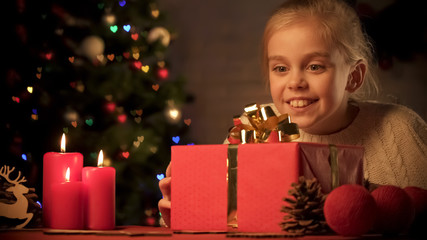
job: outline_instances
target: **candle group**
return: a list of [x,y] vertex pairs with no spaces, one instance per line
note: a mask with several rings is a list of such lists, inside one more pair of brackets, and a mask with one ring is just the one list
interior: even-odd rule
[[64,229],[81,229],[106,230],[115,228],[115,169],[111,167],[103,167],[102,161],[103,155],[101,150],[98,162],[98,167],[87,167],[83,168],[83,155],[79,153],[65,153],[65,137],[63,136],[61,147],[61,153],[50,152],[45,154],[43,160],[43,216],[44,226],[49,228]]

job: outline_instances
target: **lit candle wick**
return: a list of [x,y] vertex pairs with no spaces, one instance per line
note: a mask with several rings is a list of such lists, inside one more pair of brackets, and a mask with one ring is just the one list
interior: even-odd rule
[[100,150],[98,158],[98,162],[97,166],[99,167],[103,167],[103,152],[104,151]]
[[65,153],[65,134],[63,133],[61,141],[61,153]]

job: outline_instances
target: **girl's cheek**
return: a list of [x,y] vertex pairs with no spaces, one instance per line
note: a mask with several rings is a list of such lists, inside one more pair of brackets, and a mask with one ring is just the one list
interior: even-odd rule
[[270,84],[270,88],[271,96],[275,101],[280,99],[283,94],[283,87],[279,84],[277,82],[271,81]]
[[281,79],[274,76],[273,76],[271,77],[270,78],[270,85],[274,91],[283,91],[285,83],[284,79]]

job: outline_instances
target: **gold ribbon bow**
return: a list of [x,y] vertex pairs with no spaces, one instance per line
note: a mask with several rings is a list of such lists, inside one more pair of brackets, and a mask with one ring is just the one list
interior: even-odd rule
[[[277,117],[276,115],[270,106],[265,106],[261,107],[256,103],[245,105],[243,117],[247,118],[250,124],[243,124],[241,121],[240,116],[234,118],[234,127],[229,130],[229,137],[235,140],[240,140],[241,144],[250,143],[280,142],[289,142],[298,138],[299,138],[299,130],[297,124],[291,122],[289,114],[283,114]],[[277,134],[279,140],[275,140],[269,137],[273,134],[271,133]]]

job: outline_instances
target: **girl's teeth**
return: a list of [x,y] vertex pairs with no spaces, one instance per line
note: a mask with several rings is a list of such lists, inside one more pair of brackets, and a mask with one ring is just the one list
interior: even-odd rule
[[292,100],[291,102],[290,100],[290,105],[293,107],[304,107],[308,106],[311,102],[310,102],[307,100]]

